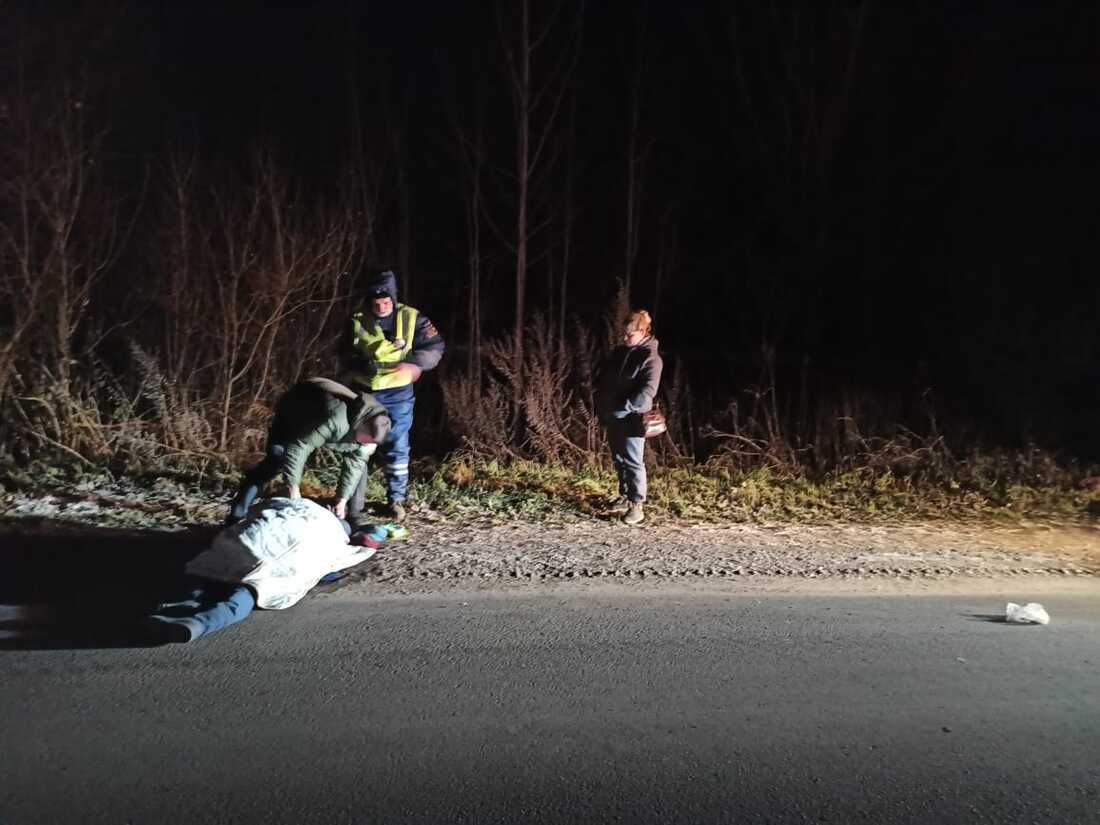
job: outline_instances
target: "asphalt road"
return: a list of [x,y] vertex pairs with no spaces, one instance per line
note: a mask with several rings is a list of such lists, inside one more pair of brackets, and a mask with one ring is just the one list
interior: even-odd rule
[[824,595],[677,589],[621,585],[520,593],[452,593],[374,598],[344,592],[305,601],[286,613],[260,612],[241,625],[191,645],[150,648],[0,651],[0,824],[32,823],[651,822],[1100,822],[1100,593],[1043,596],[1053,622],[1047,627],[1005,625],[987,618],[1028,594]]

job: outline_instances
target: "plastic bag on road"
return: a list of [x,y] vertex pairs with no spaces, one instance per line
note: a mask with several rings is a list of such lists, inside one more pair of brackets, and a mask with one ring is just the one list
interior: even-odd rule
[[1011,602],[1006,605],[1005,618],[1008,623],[1038,624],[1047,625],[1050,620],[1049,614],[1041,604],[1032,602],[1022,606]]

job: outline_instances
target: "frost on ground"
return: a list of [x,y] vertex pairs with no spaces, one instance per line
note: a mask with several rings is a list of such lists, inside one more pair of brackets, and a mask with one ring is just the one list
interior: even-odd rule
[[[670,579],[701,576],[728,580],[751,577],[850,580],[869,578],[931,579],[1025,575],[1087,576],[1100,571],[1100,527],[1094,524],[923,523],[919,524],[702,524],[661,520],[630,529],[611,519],[580,517],[552,523],[501,522],[489,519],[453,519],[425,509],[414,510],[409,523],[412,533],[410,541],[388,544],[375,558],[350,573],[349,582],[405,583],[446,579],[536,581],[571,579]],[[124,481],[79,486],[48,494],[0,493],[0,517],[7,531],[63,529],[70,533],[104,529],[171,531],[218,524],[226,512],[226,500],[164,478],[147,484]]]
[[153,481],[141,482],[127,479],[107,481],[96,479],[42,493],[12,492],[0,494],[0,518],[12,524],[18,524],[19,520],[50,521],[71,525],[161,530],[180,530],[190,525],[220,523],[228,507],[225,502],[211,497],[209,493],[196,486],[183,485],[166,478],[159,478]]

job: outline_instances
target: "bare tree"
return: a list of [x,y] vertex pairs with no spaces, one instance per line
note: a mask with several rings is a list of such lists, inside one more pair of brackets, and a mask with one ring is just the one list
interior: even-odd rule
[[633,276],[638,252],[643,186],[647,163],[652,147],[652,139],[642,133],[641,118],[647,58],[648,10],[644,1],[639,5],[635,22],[634,39],[628,82],[627,144],[625,156],[626,172],[624,252],[623,286],[629,299],[632,293]]
[[0,349],[0,397],[4,394],[21,353],[36,352],[35,366],[49,374],[55,390],[62,399],[70,395],[79,337],[84,330],[95,288],[115,262],[127,229],[120,200],[110,192],[103,155],[109,117],[101,108],[86,66],[53,65],[46,59],[31,69],[32,47],[28,40],[19,40],[11,51],[11,84],[1,103],[6,135],[0,144],[0,195],[2,199],[0,296],[5,306],[0,315],[5,334]]
[[[761,2],[726,9],[728,39],[724,44],[732,59],[732,90],[744,122],[734,127],[731,135],[743,160],[764,176],[761,197],[782,225],[782,231],[794,241],[793,257],[789,265],[804,291],[812,295],[822,288],[818,275],[836,216],[836,195],[833,178],[834,162],[847,129],[851,99],[858,72],[870,0],[817,2],[802,0],[789,4]],[[785,306],[783,301],[768,301],[769,306]]]
[[348,0],[344,47],[344,69],[350,144],[348,148],[348,158],[344,165],[350,174],[342,177],[345,203],[350,211],[361,239],[357,247],[359,256],[350,262],[349,271],[353,273],[359,272],[365,263],[365,253],[374,246],[374,224],[378,212],[377,203],[379,187],[374,167],[368,161],[368,155],[362,119],[359,79],[357,29],[353,3]]
[[[516,140],[515,165],[516,196],[515,231],[515,303],[513,339],[513,361],[518,384],[522,388],[524,333],[526,322],[526,294],[532,232],[530,213],[535,191],[544,180],[549,168],[550,144],[580,51],[583,17],[583,4],[568,21],[563,19],[567,0],[558,0],[541,22],[532,22],[530,0],[519,0],[518,3],[498,3],[496,8],[498,31],[503,49],[511,96]],[[564,48],[553,36],[561,25],[566,27]],[[518,8],[515,21],[505,21],[505,7]]]
[[659,226],[657,259],[654,278],[654,292],[651,305],[652,309],[651,315],[655,320],[659,317],[662,294],[666,280],[675,272],[678,253],[678,226],[675,205],[670,203],[662,213]]
[[[166,273],[162,295],[165,363],[172,386],[191,388],[195,396],[209,399],[217,449],[227,451],[239,428],[265,410],[267,401],[325,359],[334,322],[347,311],[346,271],[361,254],[363,239],[357,210],[346,199],[332,204],[306,198],[292,183],[270,148],[257,149],[250,176],[240,181],[223,178],[209,188],[197,183],[199,172],[193,162],[174,162],[169,183],[170,207],[160,261]],[[194,189],[209,189],[208,200],[195,200]]]
[[573,236],[575,216],[574,182],[575,174],[575,155],[576,133],[575,126],[577,97],[574,93],[570,101],[569,117],[564,139],[566,143],[565,162],[561,212],[562,216],[561,261],[561,272],[559,286],[559,311],[557,336],[560,351],[564,351],[566,319],[568,315],[568,288],[573,250]]
[[467,324],[469,332],[469,345],[467,355],[467,378],[476,386],[480,386],[482,332],[481,327],[482,237],[483,213],[485,208],[483,201],[483,185],[485,164],[484,123],[484,109],[482,99],[479,95],[475,104],[475,122],[472,136],[468,137],[464,134],[456,116],[451,119],[464,183],[464,212],[467,248]]
[[398,225],[397,257],[398,275],[400,279],[400,292],[403,301],[411,301],[412,282],[411,277],[411,188],[408,175],[407,132],[405,125],[408,117],[407,99],[403,105],[400,119],[394,116],[388,103],[388,97],[384,97],[383,101],[388,127],[388,137],[391,149],[398,211],[397,217]]
[[198,157],[193,152],[186,155],[175,153],[170,157],[164,178],[165,224],[161,239],[160,260],[164,281],[161,305],[164,323],[163,356],[165,373],[186,387],[207,356],[205,352],[208,338],[195,335],[193,324],[206,312],[202,292],[195,288],[202,268],[204,253],[210,247],[205,224],[196,217],[195,183],[198,172]]

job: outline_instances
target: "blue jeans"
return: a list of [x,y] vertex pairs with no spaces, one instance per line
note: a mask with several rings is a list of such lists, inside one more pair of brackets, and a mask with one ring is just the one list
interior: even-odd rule
[[244,518],[253,503],[265,486],[281,472],[285,464],[286,446],[281,443],[269,443],[264,457],[261,462],[246,472],[242,478],[238,491],[231,505],[230,513],[225,521],[226,525],[234,524]]
[[[415,397],[407,392],[401,392],[402,397],[387,398],[385,391],[375,392],[375,397],[386,409],[391,419],[392,427],[385,440],[379,444],[373,459],[383,470],[387,499],[391,502],[402,502],[406,498],[408,483],[410,444],[409,434],[413,421]],[[355,521],[363,510],[368,472],[363,472],[348,507],[349,520]]]
[[623,418],[609,421],[607,427],[609,444],[619,483],[619,493],[633,503],[645,502],[647,490],[647,478],[644,460],[645,438],[639,434],[640,416],[635,414]]
[[193,578],[178,600],[162,603],[153,618],[166,623],[182,625],[190,629],[192,640],[240,622],[249,616],[256,604],[254,595],[247,586],[215,582]]

